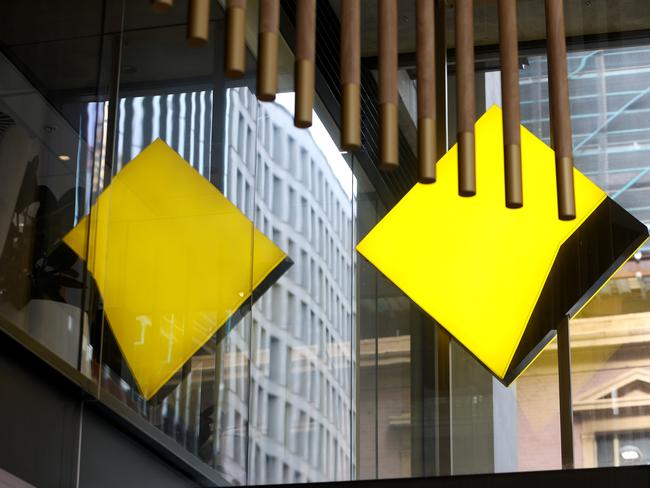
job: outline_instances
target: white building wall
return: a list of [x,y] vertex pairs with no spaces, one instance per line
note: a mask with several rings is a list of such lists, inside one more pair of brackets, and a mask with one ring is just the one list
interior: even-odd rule
[[[352,246],[351,236],[352,202],[308,131],[294,128],[291,114],[276,104],[259,104],[248,88],[230,89],[228,96],[228,153],[226,194],[262,231],[285,251],[294,262],[293,266],[253,307],[253,356],[251,364],[249,466],[249,483],[271,483],[349,479],[351,472],[352,399],[351,370],[352,290],[351,286]],[[235,327],[230,335],[233,345],[243,330]],[[228,408],[239,412],[238,402],[233,398]]]

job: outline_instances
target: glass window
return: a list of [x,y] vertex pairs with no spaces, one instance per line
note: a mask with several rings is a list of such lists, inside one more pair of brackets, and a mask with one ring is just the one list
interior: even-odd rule
[[99,347],[88,325],[94,311],[84,306],[90,284],[82,259],[62,240],[86,215],[94,198],[111,174],[102,164],[107,153],[109,116],[115,110],[116,100],[109,100],[112,60],[118,49],[113,32],[114,26],[106,22],[106,17],[118,13],[114,6],[91,0],[84,9],[74,9],[67,13],[60,3],[10,2],[0,6],[2,22],[0,64],[0,324],[13,336],[42,345],[66,365],[71,374],[76,370],[96,380],[98,372]]
[[[23,1],[0,4],[0,328],[36,350],[43,345],[71,376],[99,402],[129,409],[134,425],[163,432],[163,440],[202,468],[233,484],[269,484],[552,469],[561,468],[557,346],[552,342],[511,387],[504,387],[417,305],[358,253],[354,247],[417,181],[417,100],[414,2],[399,2],[400,42],[399,96],[400,170],[389,174],[378,171],[375,105],[377,51],[376,6],[362,1],[363,150],[351,155],[339,150],[337,76],[328,43],[338,10],[328,2],[319,2],[319,66],[312,128],[305,130],[294,127],[293,54],[281,36],[279,48],[279,92],[274,102],[259,102],[254,93],[257,44],[256,1],[248,8],[246,74],[241,79],[226,79],[222,72],[225,35],[224,1],[214,4],[209,21],[210,41],[200,49],[189,48],[185,39],[187,0],[179,0],[165,16],[152,11],[148,2],[86,2],[83,9],[44,8],[45,2]],[[647,4],[634,0],[612,10],[611,2],[594,0],[570,7],[568,65],[575,166],[644,224],[650,226],[650,42]],[[571,322],[573,439],[576,468],[647,464],[650,453],[650,246],[645,243]],[[521,120],[524,126],[550,145],[549,103],[542,2],[519,2]],[[475,2],[477,116],[501,101],[496,2]],[[447,120],[439,121],[451,147],[455,138],[456,109],[453,8],[448,8]],[[457,268],[469,284],[489,262],[479,238]],[[282,2],[282,31],[292,20],[292,7]],[[421,225],[437,225],[434,212]]]

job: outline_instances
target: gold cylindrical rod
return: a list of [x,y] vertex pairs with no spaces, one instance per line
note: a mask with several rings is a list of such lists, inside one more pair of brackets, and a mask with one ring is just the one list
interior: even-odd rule
[[166,11],[173,6],[173,0],[151,0],[150,3],[152,8],[156,11],[160,12],[164,12]]
[[435,33],[434,0],[417,0],[416,9],[416,60],[417,82],[418,130],[418,138],[419,182],[424,183],[430,183],[435,182],[436,176],[435,168],[436,162],[436,106],[435,99],[436,95],[435,76]]
[[260,101],[273,101],[276,97],[278,82],[278,43],[279,21],[280,5],[279,0],[260,0],[259,11],[259,24],[257,70],[257,96]]
[[224,64],[224,71],[226,76],[232,78],[242,77],[245,72],[246,50],[246,0],[227,0],[226,5],[226,32]]
[[204,46],[207,42],[209,38],[210,0],[190,0],[188,10],[187,41],[193,47],[197,47]]
[[563,0],[545,0],[546,19],[549,85],[550,113],[552,144],[555,152],[558,210],[558,215],[561,220],[572,220],[576,217],[575,194],[573,172],[572,136],[569,101],[564,12]]
[[378,0],[379,16],[378,14],[379,64],[380,142],[380,168],[384,170],[393,170],[398,168],[399,164],[398,94],[397,80],[398,62],[398,11],[397,0]]
[[522,164],[521,157],[520,122],[519,62],[518,57],[517,24],[517,11],[516,0],[499,0],[498,5],[500,53],[501,67],[501,83],[503,116],[505,193],[506,207],[511,208],[519,208],[523,206]]
[[295,103],[294,126],[301,128],[311,127],[315,84],[315,49],[316,27],[316,0],[297,0],[294,79],[295,89]]
[[472,196],[476,194],[476,172],[474,127],[475,119],[475,104],[474,50],[473,15],[473,0],[456,0],[455,25],[456,69],[457,85],[457,120],[458,166],[458,191],[460,196]]
[[341,90],[342,94],[341,107],[341,149],[348,151],[354,151],[359,149],[361,145],[360,104],[360,0],[341,0],[341,47],[340,51],[341,79]]

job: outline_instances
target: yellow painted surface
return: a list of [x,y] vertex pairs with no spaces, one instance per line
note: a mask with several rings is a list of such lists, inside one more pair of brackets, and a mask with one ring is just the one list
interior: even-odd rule
[[[259,231],[231,202],[159,138],[146,148],[117,174],[92,207],[89,221],[87,216],[63,239],[86,263],[95,279],[104,302],[104,310],[119,346],[145,398],[151,398],[165,383],[227,320],[251,296],[252,292],[287,256]],[[92,231],[88,240],[88,222]],[[89,241],[88,256],[85,248]]]
[[503,379],[561,245],[606,198],[606,194],[578,171],[574,172],[576,194],[577,218],[572,221],[559,221],[557,213],[554,152],[526,128],[521,129],[524,205],[521,209],[506,209],[503,166],[503,141],[501,111],[495,105],[476,122],[477,196],[468,198],[458,196],[457,149],[455,145],[437,164],[437,183],[429,185],[416,184],[357,246],[357,250],[414,301],[446,329],[498,377]]

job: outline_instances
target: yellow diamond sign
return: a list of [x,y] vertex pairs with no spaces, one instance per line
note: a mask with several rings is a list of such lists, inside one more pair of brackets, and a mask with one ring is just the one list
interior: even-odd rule
[[156,140],[121,170],[92,206],[90,218],[86,217],[63,239],[86,262],[103,299],[105,314],[121,351],[144,397],[150,399],[188,359],[211,338],[234,313],[240,310],[287,265],[287,256],[267,238],[222,194],[161,140]]
[[575,169],[577,219],[563,222],[557,218],[554,152],[525,128],[521,129],[524,200],[523,209],[506,209],[504,196],[502,115],[498,107],[493,107],[476,122],[477,196],[470,198],[458,197],[457,151],[455,145],[437,164],[438,181],[431,185],[416,184],[357,246],[358,251],[454,337],[502,382],[510,384],[554,336],[556,327],[565,315],[573,316],[616,270],[647,239],[648,229],[626,212],[585,176]]

